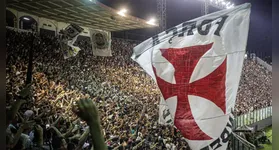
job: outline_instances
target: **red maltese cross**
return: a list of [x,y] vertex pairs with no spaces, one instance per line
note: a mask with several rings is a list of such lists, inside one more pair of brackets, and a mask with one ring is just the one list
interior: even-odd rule
[[175,78],[176,84],[169,83],[157,76],[155,67],[153,67],[154,72],[156,77],[157,83],[165,100],[173,96],[177,96],[177,108],[175,113],[174,124],[180,131],[185,138],[189,140],[208,140],[213,139],[202,131],[197,124],[192,114],[189,102],[188,95],[192,95],[202,97],[212,102],[222,110],[225,115],[226,111],[225,91],[226,71],[226,58],[223,62],[218,68],[208,75],[202,78],[191,83],[189,83],[192,74],[198,62],[205,53],[212,48],[213,43],[206,45],[202,45],[180,48],[175,48],[161,49],[162,55],[165,58],[172,64],[175,70],[174,74]]

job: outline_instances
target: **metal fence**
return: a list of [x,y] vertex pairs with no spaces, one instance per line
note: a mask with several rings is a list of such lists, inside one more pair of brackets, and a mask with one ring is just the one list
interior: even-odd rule
[[271,106],[269,107],[268,107],[261,109],[241,115],[236,117],[235,121],[235,125],[236,127],[240,127],[246,125],[250,125],[254,123],[270,117],[272,116],[272,106]]
[[228,147],[228,150],[256,150],[256,146],[244,139],[238,135],[234,133],[232,133],[232,137],[231,142],[232,145]]

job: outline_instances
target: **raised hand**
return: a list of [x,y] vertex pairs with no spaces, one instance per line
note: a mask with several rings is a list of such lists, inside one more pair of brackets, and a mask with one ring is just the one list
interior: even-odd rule
[[31,95],[31,84],[29,84],[25,86],[19,93],[19,95],[23,98],[25,98]]
[[35,125],[34,128],[37,133],[38,133],[36,139],[37,137],[37,144],[42,147],[43,145],[43,128],[39,125]]
[[93,122],[91,121],[98,122],[99,122],[98,114],[98,110],[91,99],[82,99],[77,102],[77,108],[78,106],[77,110],[74,110],[75,113],[83,120],[87,122]]
[[77,102],[77,109],[74,108],[73,110],[82,120],[86,121],[89,126],[90,130],[91,138],[92,136],[93,145],[94,149],[99,150],[107,150],[107,147],[105,143],[103,135],[102,135],[100,123],[98,114],[98,110],[94,104],[92,100],[88,99],[82,99]]

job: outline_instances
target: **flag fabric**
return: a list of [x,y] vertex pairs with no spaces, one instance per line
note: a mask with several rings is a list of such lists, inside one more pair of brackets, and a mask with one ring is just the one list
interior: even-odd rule
[[68,59],[68,58],[76,56],[81,49],[79,47],[71,45],[72,46],[66,45],[67,47],[67,49],[65,49],[64,54],[64,59]]
[[229,137],[232,131],[232,121],[233,119],[232,112],[234,108],[241,73],[246,49],[250,18],[250,11],[251,5],[247,3],[242,5],[203,16],[183,23],[167,30],[143,42],[134,48],[132,58],[136,62],[155,80],[161,92],[162,97],[159,108],[159,123],[163,124],[174,125],[181,133],[193,150],[209,150],[213,149],[224,150],[227,148]]
[[98,30],[90,30],[90,34],[92,45],[93,55],[98,56],[112,56],[111,49],[111,33],[106,31]]
[[61,31],[62,35],[61,44],[61,48],[64,54],[64,59],[68,59],[68,58],[76,56],[80,50],[81,49],[77,46],[74,46],[75,41],[76,41],[78,36],[84,29],[80,27],[79,26],[74,24],[71,24],[65,28],[66,29]]
[[76,56],[81,49],[77,46],[74,46],[75,41],[76,41],[78,36],[77,36],[72,39],[68,41],[67,42],[68,48],[65,55],[64,56],[65,59]]
[[63,34],[69,38],[67,39],[73,39],[79,35],[84,29],[79,26],[75,24],[72,24],[68,25],[65,29],[64,31],[63,29]]
[[77,38],[77,36],[73,39],[69,39],[71,40],[67,39],[61,40],[60,47],[63,52],[64,55],[64,59],[68,59],[68,58],[76,56],[81,49],[77,46],[74,46],[74,44]]
[[173,119],[171,114],[170,113],[170,109],[169,111],[168,106],[166,102],[163,97],[160,98],[159,113],[159,124],[166,125],[174,125]]

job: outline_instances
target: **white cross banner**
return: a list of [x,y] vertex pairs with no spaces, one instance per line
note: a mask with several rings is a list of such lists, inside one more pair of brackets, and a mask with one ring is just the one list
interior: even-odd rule
[[155,80],[161,92],[162,98],[160,105],[159,123],[173,125],[179,130],[190,146],[194,150],[226,150],[232,130],[232,123],[233,119],[232,112],[235,106],[235,102],[246,49],[250,18],[250,11],[251,5],[247,3],[242,5],[203,16],[183,23],[169,29],[143,42],[134,48],[132,58],[136,62]]

